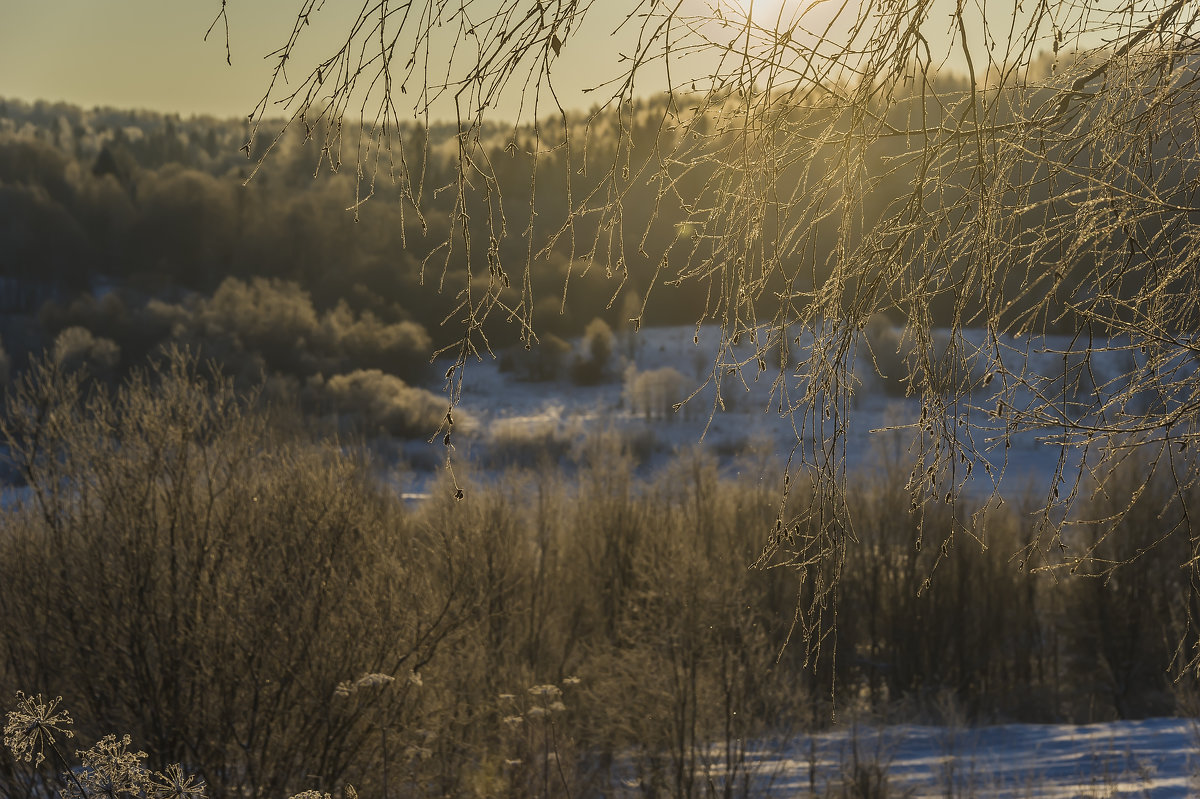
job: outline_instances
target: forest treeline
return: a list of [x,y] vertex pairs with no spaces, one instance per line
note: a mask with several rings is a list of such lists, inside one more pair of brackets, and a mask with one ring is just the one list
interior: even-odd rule
[[[1173,654],[1195,641],[1196,595],[1181,564],[1193,551],[1180,517],[1198,511],[1192,493],[1179,498],[1157,474],[1112,534],[1081,524],[1070,533],[1102,563],[1125,563],[1109,579],[1047,568],[1055,554],[1029,548],[1038,519],[1022,512],[1020,501],[980,508],[959,504],[914,509],[904,486],[908,467],[888,449],[852,481],[853,545],[836,588],[837,621],[824,617],[815,662],[800,643],[787,646],[796,604],[813,598],[787,569],[751,570],[775,519],[779,496],[752,452],[744,454],[738,479],[723,476],[709,452],[685,452],[653,479],[636,478],[631,450],[613,434],[590,437],[569,474],[554,466],[456,478],[468,490],[460,502],[446,486],[417,508],[407,507],[366,459],[279,410],[266,409],[178,351],[110,392],[94,392],[52,358],[26,369],[7,401],[0,436],[26,487],[0,517],[0,696],[20,690],[61,697],[79,723],[80,746],[114,731],[129,733],[157,770],[177,761],[206,781],[211,797],[274,797],[354,783],[361,795],[429,796],[756,795],[772,765],[755,747],[788,747],[793,735],[851,715],[952,724],[1008,720],[1081,722],[1195,711],[1196,685]],[[0,782],[12,799],[40,796],[37,774],[2,751]],[[1114,511],[1100,495],[1087,511],[1097,519]],[[1132,459],[1126,475],[1131,491],[1145,476]]]
[[[420,217],[403,203],[401,189],[380,176],[372,201],[350,214],[357,184],[353,166],[314,180],[322,160],[317,146],[287,135],[260,166],[262,143],[249,157],[239,150],[247,135],[244,124],[230,121],[5,101],[0,106],[0,207],[8,223],[0,233],[0,305],[6,315],[25,314],[33,318],[22,326],[10,320],[1,334],[11,358],[21,360],[49,345],[65,327],[81,326],[120,345],[122,370],[140,362],[147,349],[170,335],[180,312],[165,316],[148,303],[212,304],[247,286],[271,286],[269,290],[253,289],[266,315],[324,316],[334,312],[382,328],[407,323],[413,333],[395,350],[410,361],[395,375],[414,378],[434,347],[453,341],[460,331],[440,328],[457,303],[456,294],[471,277],[455,251],[447,260],[436,253],[449,236],[454,193],[442,190],[452,181],[455,140],[448,129],[407,128],[403,151],[425,186]],[[615,324],[628,307],[606,308],[615,288],[599,269],[588,272],[561,247],[538,262],[532,289],[541,302],[539,333],[575,336],[596,316]],[[528,203],[530,157],[523,153],[504,154],[505,137],[499,128],[486,146],[498,167],[514,162],[501,177],[512,236],[500,244],[510,262],[523,258],[528,244],[517,235]],[[646,323],[693,321],[691,309],[665,302]],[[251,342],[243,342],[247,354],[263,354],[271,372],[305,375],[293,365],[274,363]],[[298,329],[279,333],[291,347],[321,346]],[[519,331],[498,325],[492,336],[499,346],[515,341]],[[567,277],[576,288],[566,313],[558,313]],[[541,155],[544,171],[562,170],[553,153]],[[633,293],[649,284],[648,274],[631,279]],[[555,183],[552,176],[542,182],[547,193]],[[561,213],[564,205],[540,199]]]
[[[733,133],[714,133],[706,114],[722,114],[719,101],[687,121],[688,97],[645,100],[639,107],[571,114],[533,127],[489,126],[465,144],[451,125],[403,125],[381,160],[358,160],[359,129],[348,123],[328,148],[292,129],[276,142],[264,131],[248,147],[246,122],[7,100],[0,103],[0,309],[0,340],[12,369],[49,347],[63,331],[80,326],[101,343],[121,375],[161,344],[204,342],[235,371],[256,370],[303,384],[310,379],[372,368],[415,385],[430,377],[422,367],[432,353],[464,336],[463,291],[499,281],[501,307],[512,310],[532,299],[536,335],[578,336],[597,317],[619,331],[638,315],[642,325],[689,324],[717,311],[723,289],[697,268],[693,278],[677,280],[685,264],[703,260],[710,237],[696,222],[714,196],[715,163],[707,163]],[[805,291],[821,285],[827,253],[849,245],[872,221],[908,201],[918,171],[927,169],[904,136],[884,136],[866,152],[860,220],[849,228],[835,214],[815,219],[785,278],[773,272],[757,290],[765,303],[778,302],[779,291]],[[947,74],[926,88],[942,100],[926,103],[915,87],[895,89],[878,110],[881,125],[910,126],[919,106],[923,125],[937,125],[949,99],[968,90],[965,80]],[[1070,211],[1041,196],[1055,185],[1031,163],[1004,178],[1026,188],[1030,230]],[[951,282],[933,289],[934,324],[971,323],[976,291]],[[800,197],[816,171],[838,169],[836,142],[830,141],[828,162],[784,158],[775,182]],[[828,136],[842,123],[816,93],[787,112]],[[524,335],[515,313],[496,315],[485,330],[489,344],[501,349]],[[222,312],[232,301],[263,319],[296,318],[273,334],[248,329]],[[686,135],[697,139],[668,184],[647,168],[668,158]],[[970,190],[967,176],[941,175],[937,202],[950,209]],[[461,197],[455,179],[459,156],[466,153],[472,193]],[[1039,90],[1033,74],[1015,105],[1037,106]],[[790,224],[782,206],[764,235]],[[1029,301],[1014,284],[1012,315]],[[1069,330],[1075,319],[1066,311],[1053,324]],[[623,224],[600,211],[620,205]],[[1094,152],[1073,155],[1083,168]],[[331,328],[356,330],[349,341]]]
[[[462,335],[458,326],[442,324],[453,313],[457,293],[471,278],[466,265],[437,254],[450,232],[451,192],[437,192],[451,180],[454,140],[447,128],[405,130],[405,155],[422,177],[425,201],[419,217],[404,202],[401,188],[380,180],[374,198],[355,214],[346,211],[356,189],[353,168],[314,179],[321,157],[316,147],[286,136],[260,166],[261,147],[248,155],[238,151],[248,132],[240,122],[11,101],[0,103],[0,210],[7,222],[0,231],[0,385],[22,370],[29,360],[46,351],[112,386],[164,346],[179,345],[218,362],[244,388],[264,384],[269,394],[297,399],[310,412],[333,410],[363,417],[369,430],[427,438],[438,426],[447,404],[420,386],[438,387],[429,364],[433,352]],[[560,360],[563,336],[579,335],[599,317],[618,327],[642,306],[629,298],[608,308],[615,286],[597,269],[588,271],[560,248],[539,261],[531,287],[540,301],[538,333],[550,348],[533,365]],[[512,226],[527,205],[528,178],[518,177],[525,164],[515,163],[506,182]],[[683,322],[693,313],[685,304],[663,303],[647,317],[652,323]],[[520,329],[502,324],[488,334],[497,351],[515,343]],[[504,137],[498,128],[488,146],[501,162],[531,159],[503,154]],[[510,260],[523,257],[527,244],[514,237],[503,245]],[[560,314],[561,297],[569,277],[572,300]],[[644,274],[631,282],[630,298],[649,281]],[[530,362],[518,345],[509,362]],[[552,154],[543,168],[557,169]]]

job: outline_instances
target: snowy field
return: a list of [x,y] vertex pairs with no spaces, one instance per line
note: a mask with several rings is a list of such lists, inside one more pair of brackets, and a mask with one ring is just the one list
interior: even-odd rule
[[826,789],[864,775],[886,773],[889,791],[875,796],[960,797],[1062,797],[1143,797],[1147,799],[1172,799],[1200,795],[1200,721],[1179,719],[1151,719],[1142,721],[1075,726],[1014,724],[971,729],[904,725],[881,728],[847,728],[790,744],[785,751],[758,750],[751,765],[762,795],[783,796],[823,795]]
[[[778,370],[767,369],[756,381],[754,360],[739,374],[723,374],[725,410],[716,409],[711,383],[690,400],[680,413],[648,420],[630,408],[625,396],[623,374],[630,365],[640,373],[670,367],[684,376],[680,399],[703,385],[712,373],[720,332],[712,328],[701,328],[697,341],[695,327],[644,329],[630,339],[618,336],[607,381],[597,386],[576,386],[565,377],[549,382],[524,382],[501,370],[499,358],[470,362],[465,372],[461,407],[479,422],[475,435],[466,444],[467,452],[478,455],[523,433],[529,438],[580,439],[586,432],[611,429],[651,435],[657,450],[651,468],[665,464],[676,452],[701,443],[717,453],[726,467],[735,468],[736,454],[749,451],[782,467],[797,438],[798,428],[812,441],[813,421],[780,413]],[[1019,491],[1034,485],[1045,492],[1060,456],[1074,464],[1074,453],[1033,433],[1016,434],[1007,450],[997,431],[976,432],[975,443],[987,465],[977,462],[969,488],[983,495],[999,482],[1005,490]],[[913,435],[882,432],[884,428],[916,424],[922,409],[916,399],[884,394],[877,377],[860,373],[853,406],[849,411],[847,464],[851,470],[877,463],[881,446],[895,446],[889,437]],[[1062,350],[1070,347],[1070,338],[1059,336],[1023,344],[1001,343],[1015,362],[1023,359],[1048,375],[1062,369]],[[1093,374],[1102,384],[1127,370],[1128,353],[1101,353],[1093,363]],[[995,403],[996,380],[991,389],[970,398],[972,425],[992,424],[986,413]],[[746,343],[726,355],[727,362],[752,358],[754,349]],[[981,331],[966,331],[965,338],[976,347],[984,341]],[[794,397],[800,381],[794,376],[784,381]],[[1077,401],[1094,401],[1086,391]],[[797,360],[804,354],[798,346],[792,353]]]

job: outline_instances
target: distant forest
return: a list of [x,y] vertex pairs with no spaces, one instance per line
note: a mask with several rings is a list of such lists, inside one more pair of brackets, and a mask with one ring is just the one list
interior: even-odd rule
[[[402,202],[399,189],[380,176],[372,199],[353,214],[356,175],[353,163],[332,175],[316,144],[285,136],[248,182],[263,153],[239,151],[247,138],[245,122],[4,100],[0,108],[0,311],[6,318],[0,335],[14,365],[52,345],[65,329],[80,328],[117,346],[110,367],[123,372],[168,339],[203,346],[237,375],[257,371],[301,379],[370,367],[419,382],[433,350],[458,338],[458,329],[442,327],[468,277],[467,266],[453,251],[448,260],[437,250],[447,240],[454,198],[451,190],[456,147],[450,126],[427,131],[416,125],[404,131],[405,159],[423,181],[421,218]],[[578,336],[596,316],[618,327],[631,305],[612,301],[617,284],[599,268],[571,258],[571,243],[565,240],[535,264],[532,289],[538,301],[538,335]],[[511,128],[486,145],[504,192],[509,238],[497,243],[508,263],[524,263],[529,242],[519,234],[527,226],[531,158],[526,150],[505,147]],[[644,325],[694,322],[704,299],[675,291],[648,307]],[[560,192],[561,150],[541,153],[538,193]],[[631,263],[624,294],[641,297],[654,272]],[[498,348],[514,343],[520,330],[499,324],[488,338]],[[563,211],[565,198],[539,197],[539,205]],[[562,313],[561,298],[569,276],[572,297]],[[661,251],[669,242],[650,241],[645,249]],[[591,146],[597,160],[603,137],[596,135]]]
[[[249,147],[246,121],[0,100],[0,380],[24,367],[30,357],[49,350],[104,380],[115,380],[172,341],[218,361],[243,384],[261,382],[320,404],[329,399],[331,380],[432,385],[431,355],[464,335],[459,292],[499,274],[514,284],[500,296],[510,308],[531,292],[536,336],[578,337],[597,317],[619,332],[636,315],[645,326],[693,323],[715,313],[713,278],[683,273],[704,256],[703,234],[693,224],[707,188],[703,159],[671,185],[638,183],[645,164],[670,152],[672,131],[664,99],[635,108],[577,114],[538,127],[489,127],[469,147],[479,182],[461,207],[474,245],[467,258],[460,225],[448,247],[458,202],[454,183],[459,144],[454,126],[409,125],[398,131],[390,158],[406,167],[409,183],[391,181],[388,164],[359,171],[356,128],[347,124],[335,149],[325,150],[293,129],[273,143],[278,128],[262,130]],[[884,139],[868,155],[869,188],[863,225],[908,194],[919,164],[907,155],[905,141]],[[843,231],[832,217],[796,256],[795,281],[819,287],[823,260]],[[599,230],[586,209],[615,201],[606,186],[616,168],[623,173],[623,230]],[[972,319],[973,288],[949,283],[935,289],[934,315]],[[522,328],[501,312],[489,318],[486,344],[496,352],[519,343]],[[777,180],[802,187],[812,171],[837,165],[792,163]],[[884,116],[899,121],[912,112],[919,95],[892,98]],[[1050,203],[1030,203],[1030,230],[1063,211]],[[950,173],[942,182],[941,203],[972,189]],[[945,76],[934,89],[943,96],[967,89],[964,80]],[[794,112],[819,123],[823,112],[819,96]],[[780,286],[762,285],[761,302],[776,302]],[[1070,330],[1075,321],[1068,310],[1050,324]],[[555,236],[575,206],[572,235]],[[414,394],[414,404],[432,408],[433,394]],[[1014,314],[1030,299],[1014,289]],[[496,237],[488,223],[499,215],[504,235]],[[529,285],[519,285],[524,264],[530,263]],[[349,210],[366,193],[371,200]]]

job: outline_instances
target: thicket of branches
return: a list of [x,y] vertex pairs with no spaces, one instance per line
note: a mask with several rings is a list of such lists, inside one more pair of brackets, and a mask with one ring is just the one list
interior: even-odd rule
[[[1099,559],[1126,560],[1157,541],[1113,581],[1019,573],[1007,560],[1036,533],[1015,507],[939,508],[932,519],[909,506],[903,459],[881,452],[878,469],[856,475],[851,504],[862,544],[849,550],[838,585],[847,613],[819,631],[828,645],[814,664],[800,647],[784,648],[797,586],[782,569],[759,575],[744,566],[761,549],[776,511],[777,495],[761,477],[770,462],[745,453],[741,480],[723,477],[711,453],[689,451],[653,480],[635,478],[629,449],[614,435],[589,438],[570,478],[555,464],[460,480],[469,489],[460,503],[445,489],[413,509],[361,458],[258,405],[178,352],[112,393],[90,390],[50,359],[23,373],[0,415],[0,444],[27,487],[0,515],[0,689],[60,696],[79,721],[78,749],[114,732],[127,733],[155,770],[177,763],[204,780],[212,797],[279,797],[310,789],[335,792],[348,781],[366,795],[444,796],[761,795],[772,778],[771,745],[786,752],[794,734],[830,724],[832,708],[906,721],[1097,721],[1171,713],[1195,701],[1195,679],[1171,684],[1176,640],[1190,646],[1185,605],[1187,535],[1158,536],[1159,504],[1177,516],[1196,510],[1196,497],[1173,503],[1169,479],[1159,473],[1116,537],[1086,528]],[[44,742],[46,763],[24,763],[0,748],[0,785],[12,799],[40,797],[67,766]],[[950,530],[955,517],[988,547],[965,541],[915,547],[927,529]],[[946,547],[955,550],[929,591],[918,592]],[[812,486],[801,486],[792,500],[803,507]],[[1129,487],[1141,478],[1130,468],[1120,475]],[[801,599],[810,601],[821,588],[807,583]]]
[[[449,97],[457,113],[457,171],[447,187],[456,199],[443,257],[467,263],[473,278],[457,295],[459,367],[487,346],[487,319],[516,318],[528,339],[536,336],[533,266],[560,242],[619,286],[634,261],[649,263],[656,279],[702,286],[709,301],[698,316],[720,323],[725,341],[755,340],[760,352],[745,362],[722,350],[713,364],[713,378],[732,367],[775,378],[779,409],[796,421],[796,451],[783,490],[803,471],[817,476],[817,501],[794,516],[781,515],[764,561],[797,569],[822,590],[800,617],[806,633],[815,631],[855,533],[844,502],[846,427],[854,392],[853,363],[873,356],[862,333],[879,311],[906,324],[908,390],[921,399],[920,446],[906,490],[919,506],[953,503],[968,475],[986,468],[980,451],[1032,430],[1061,452],[1059,473],[1045,490],[1040,531],[1024,550],[1028,565],[1083,569],[1096,554],[1064,525],[1094,482],[1101,487],[1132,451],[1144,453],[1184,491],[1196,484],[1197,322],[1195,28],[1200,10],[1184,0],[1119,6],[1087,0],[981,9],[961,3],[947,11],[932,2],[786,6],[771,24],[721,1],[699,14],[683,3],[630,2],[623,26],[636,44],[624,56],[617,78],[594,93],[608,110],[579,121],[560,107],[553,88],[560,60],[585,54],[576,38],[594,3],[527,0],[379,0],[364,4],[339,50],[310,65],[292,59],[322,5],[305,3],[253,122],[259,137],[265,115],[281,107],[335,166],[343,158],[369,179],[394,177],[416,215],[432,186],[391,146],[401,120]],[[568,165],[562,184],[548,188],[535,167],[523,197],[501,197],[500,161],[481,142],[503,92],[519,93],[530,118],[552,110],[558,119],[514,132],[510,150],[554,154]],[[660,250],[646,247],[666,203],[684,209],[678,235]],[[781,337],[801,343],[803,368],[793,375],[768,357]],[[646,121],[632,111],[642,90],[667,90],[658,118]],[[587,146],[590,126],[612,124],[614,146],[597,159]],[[1116,352],[1126,366],[1115,377],[1092,374],[1099,355]],[[982,393],[967,394],[957,373],[979,373]],[[949,327],[948,346],[933,347],[934,319]],[[515,235],[528,247],[518,260],[503,251]],[[948,82],[939,71],[960,64],[966,80]],[[1039,355],[1048,348],[1062,365],[1047,372]],[[647,124],[654,133],[640,152],[638,134]],[[1195,540],[1183,562],[1195,572]],[[1042,334],[1066,330],[1071,337],[1047,341]],[[347,140],[345,118],[362,123]]]

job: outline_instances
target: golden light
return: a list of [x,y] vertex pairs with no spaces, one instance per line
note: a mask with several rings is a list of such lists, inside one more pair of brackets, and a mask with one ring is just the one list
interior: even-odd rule
[[755,27],[767,30],[787,30],[796,19],[803,6],[811,5],[811,0],[719,0],[717,6],[724,18],[732,22],[737,22],[749,19]]

